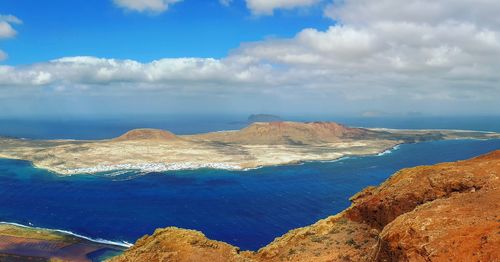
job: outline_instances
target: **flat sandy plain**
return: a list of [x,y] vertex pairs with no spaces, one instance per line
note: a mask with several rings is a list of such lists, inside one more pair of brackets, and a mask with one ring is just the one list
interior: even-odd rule
[[325,161],[334,160],[345,156],[378,154],[403,143],[412,143],[426,141],[450,139],[491,139],[500,138],[500,133],[454,130],[406,130],[351,128],[332,122],[274,122],[272,123],[255,123],[241,130],[179,136],[166,131],[154,129],[135,129],[115,139],[90,141],[72,140],[34,140],[11,138],[0,138],[0,157],[5,158],[25,160],[32,162],[34,166],[49,170],[60,175],[91,174],[101,172],[128,170],[137,170],[145,172],[156,172],[172,170],[207,168],[241,170],[266,166],[298,163],[306,161]]

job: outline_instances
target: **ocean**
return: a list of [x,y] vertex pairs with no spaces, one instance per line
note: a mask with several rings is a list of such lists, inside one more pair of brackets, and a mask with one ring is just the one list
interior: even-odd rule
[[[132,129],[139,128],[156,128],[168,130],[176,134],[191,134],[216,131],[240,129],[248,125],[245,116],[213,116],[148,116],[93,118],[87,117],[69,118],[71,117],[57,118],[0,118],[0,136],[7,136],[38,139],[105,139],[117,137]],[[363,127],[378,127],[402,129],[459,129],[485,131],[495,131],[500,132],[500,116],[448,117],[375,117],[371,118],[361,117],[342,117],[320,116],[311,117],[303,116],[289,116],[282,119],[293,121],[333,121],[350,126]]]
[[[298,165],[275,166],[245,171],[231,171],[206,169],[144,174],[133,172],[61,177],[41,169],[34,168],[29,162],[16,160],[0,159],[0,221],[64,230],[95,239],[132,243],[145,234],[151,234],[156,228],[172,226],[200,230],[210,238],[227,242],[245,249],[257,250],[291,229],[312,224],[318,220],[337,213],[350,205],[348,198],[365,187],[379,184],[401,168],[465,159],[495,150],[500,148],[500,140],[450,140],[402,145],[388,153],[375,156],[353,157],[331,162],[310,162]],[[32,138],[70,138],[89,139],[112,137],[142,123],[99,122],[86,124],[84,128],[61,128],[61,123],[51,126],[42,122],[15,125],[0,121],[0,135],[22,136]],[[372,124],[380,127],[421,128],[445,128],[499,131],[498,122],[478,125],[456,122],[446,124],[431,121],[429,125],[415,123],[411,126],[400,126],[401,122],[392,120],[382,124]],[[177,133],[185,133],[239,128],[243,123],[221,121],[218,125],[208,121],[206,125],[182,127],[170,123],[163,126],[178,127]],[[66,127],[81,127],[83,122],[66,123]],[[36,125],[46,126],[41,131]],[[90,130],[100,130],[98,135]],[[52,132],[59,125],[59,132]],[[150,127],[161,127],[151,123]]]

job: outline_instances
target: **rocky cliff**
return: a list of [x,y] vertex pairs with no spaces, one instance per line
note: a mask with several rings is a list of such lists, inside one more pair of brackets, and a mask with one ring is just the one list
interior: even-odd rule
[[352,198],[352,206],[339,214],[319,221],[313,225],[293,230],[279,238],[257,252],[242,252],[237,248],[222,242],[210,240],[199,232],[175,228],[157,230],[154,235],[144,237],[133,247],[120,256],[113,258],[112,261],[303,261],[500,261],[500,188],[500,151],[495,151],[489,154],[463,161],[411,168],[399,171],[380,186],[367,188]]

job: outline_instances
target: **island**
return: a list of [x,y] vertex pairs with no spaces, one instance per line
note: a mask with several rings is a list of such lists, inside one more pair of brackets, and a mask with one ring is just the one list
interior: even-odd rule
[[500,149],[488,154],[469,160],[403,169],[392,176],[379,186],[366,188],[351,198],[352,206],[337,215],[331,216],[309,226],[292,230],[256,252],[245,251],[226,243],[209,239],[202,232],[171,227],[157,230],[150,236],[145,236],[137,241],[135,245],[120,255],[111,259],[110,262],[148,261],[152,262],[167,261],[185,262],[190,261],[206,262],[221,261],[256,262],[299,261],[428,261],[500,261]]
[[284,120],[280,117],[276,115],[268,114],[252,114],[247,118],[248,123],[263,122],[280,122]]
[[449,139],[489,139],[500,138],[500,133],[454,130],[413,130],[375,129],[348,127],[334,122],[258,122],[240,130],[216,132],[192,135],[176,135],[168,131],[155,129],[137,129],[113,139],[91,141],[75,140],[35,140],[4,137],[0,139],[0,157],[30,161],[36,167],[46,169],[60,175],[90,174],[122,170],[137,170],[143,172],[159,172],[173,170],[208,168],[235,170],[243,170],[267,166],[299,163],[307,161],[329,161],[348,156],[356,156],[380,154],[400,144]]

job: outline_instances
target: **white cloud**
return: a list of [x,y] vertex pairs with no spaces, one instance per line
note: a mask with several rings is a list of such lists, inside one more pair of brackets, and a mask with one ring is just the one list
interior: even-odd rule
[[11,15],[0,15],[0,21],[3,21],[14,24],[22,24],[22,20],[21,20],[15,16]]
[[381,0],[377,1],[367,0],[358,0],[356,1],[349,0],[345,1],[334,1],[325,11],[326,15],[345,24],[359,24],[368,25],[375,22],[387,21],[398,22],[406,22],[433,25],[448,21],[469,22],[475,24],[480,24],[486,27],[492,27],[500,25],[500,17],[497,15],[500,10],[500,2],[493,0],[478,0],[474,1],[466,0],[442,0],[438,1],[430,0],[409,0],[405,1],[389,0]]
[[0,39],[5,38],[10,38],[14,37],[17,33],[12,26],[12,24],[22,24],[22,21],[16,17],[12,15],[0,15]]
[[10,24],[4,21],[0,21],[0,39],[5,38],[10,38],[14,37],[17,33],[12,27]]
[[7,59],[8,56],[4,51],[0,50],[0,61],[2,61],[6,59]]
[[131,60],[120,60],[89,57],[67,57],[43,63],[35,64],[27,67],[19,68],[7,66],[0,67],[0,86],[37,86],[48,85],[109,86],[117,83],[134,86],[138,85],[149,86],[160,85],[167,88],[174,85],[185,82],[190,84],[211,82],[230,83],[238,83],[242,84],[256,82],[261,75],[266,73],[266,66],[251,67],[237,61],[221,60],[206,58],[183,58],[155,60],[149,63],[142,63]]
[[168,10],[169,6],[175,3],[183,1],[181,0],[113,0],[116,5],[125,9],[138,12],[145,12],[160,13]]
[[319,2],[321,0],[246,0],[247,7],[250,9],[253,14],[258,15],[272,15],[275,9],[291,9],[299,7],[304,7],[311,6]]
[[[13,28],[11,24],[22,24],[22,21],[18,18],[12,15],[1,15],[0,13],[0,39],[12,38],[13,37],[17,35],[17,31]],[[0,49],[0,61],[7,59],[8,55],[4,51]]]
[[232,2],[232,0],[219,0],[219,3],[224,6],[229,6]]
[[[307,110],[324,102],[326,110],[332,110],[329,105],[363,111],[378,109],[386,111],[421,111],[466,110],[473,107],[480,112],[499,113],[500,81],[500,24],[496,16],[491,16],[492,12],[500,11],[500,2],[481,0],[482,5],[477,2],[455,0],[432,1],[426,0],[413,0],[404,5],[398,0],[371,1],[367,0],[345,0],[338,4],[329,6],[325,13],[339,22],[324,30],[307,28],[288,39],[275,39],[243,44],[223,59],[201,58],[167,58],[145,63],[129,60],[106,59],[91,57],[70,57],[22,67],[0,67],[0,87],[6,88],[17,87],[38,88],[53,87],[64,92],[71,92],[76,89],[87,90],[98,93],[107,90],[136,93],[151,89],[174,93],[189,94],[205,101],[207,94],[226,94],[230,97],[244,97],[240,102],[258,101],[270,97],[295,100],[284,104],[290,107]],[[255,10],[272,10],[283,6],[272,5]]]

